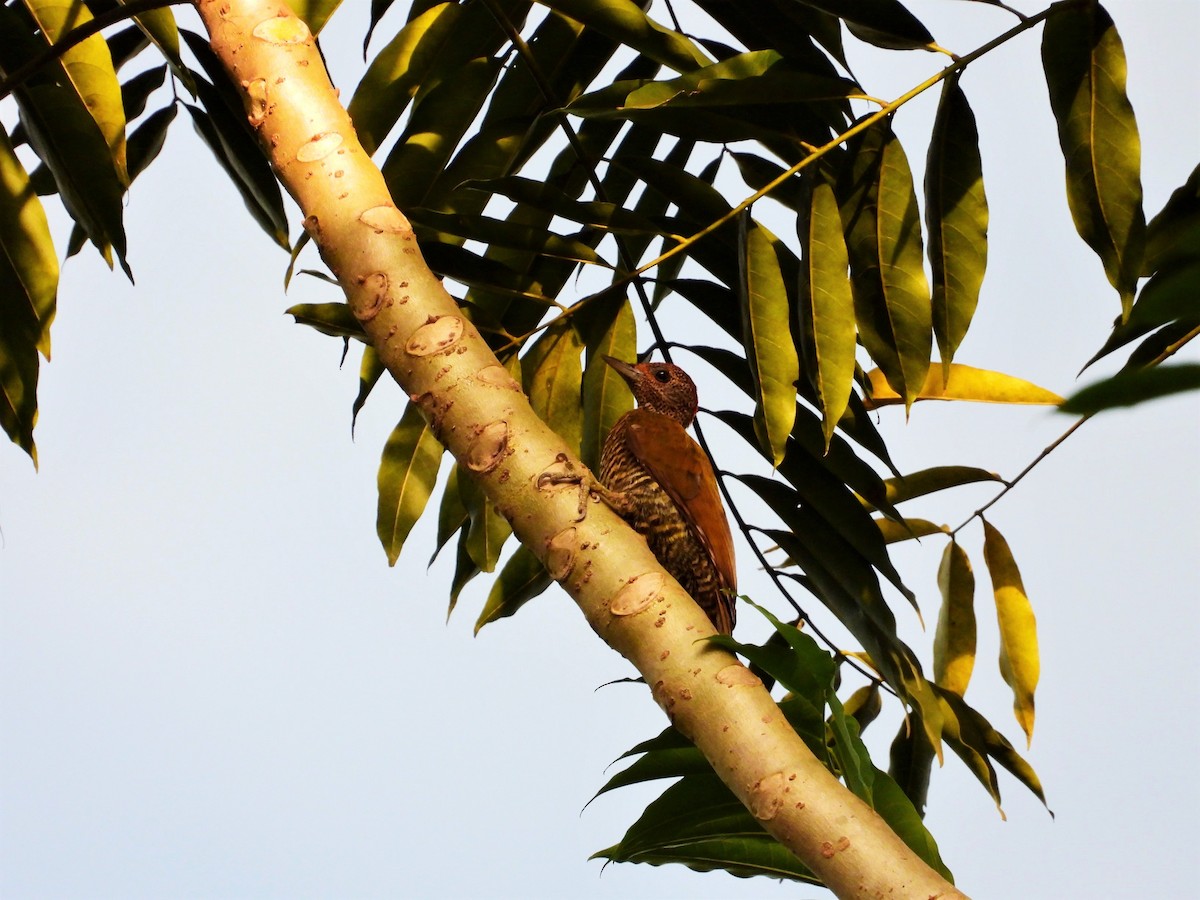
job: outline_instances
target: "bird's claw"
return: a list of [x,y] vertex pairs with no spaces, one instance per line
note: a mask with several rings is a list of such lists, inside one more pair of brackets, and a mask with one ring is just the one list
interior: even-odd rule
[[567,456],[561,453],[556,456],[555,462],[538,476],[536,484],[539,490],[544,490],[551,486],[563,484],[574,484],[579,486],[578,514],[575,521],[580,523],[586,516],[588,499],[596,482],[591,473],[577,471]]

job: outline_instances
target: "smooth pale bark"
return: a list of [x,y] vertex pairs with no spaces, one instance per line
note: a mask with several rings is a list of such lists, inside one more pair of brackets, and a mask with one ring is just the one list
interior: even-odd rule
[[570,449],[533,412],[523,394],[424,262],[407,219],[393,205],[380,172],[361,146],[306,27],[278,0],[196,0],[214,49],[244,94],[247,113],[283,183],[304,212],[304,223],[388,370],[419,405],[443,443],[507,517],[518,537],[577,602],[596,633],[637,667],[673,724],[695,741],[722,778],[760,821],[841,897],[959,897],[964,896],[916,857],[876,814],[832,776],[794,733],[761,683],[732,656],[697,640],[714,632],[704,615],[652,556],[643,541],[602,503],[588,502],[580,520],[580,491],[569,484],[538,489],[542,473],[584,469]]

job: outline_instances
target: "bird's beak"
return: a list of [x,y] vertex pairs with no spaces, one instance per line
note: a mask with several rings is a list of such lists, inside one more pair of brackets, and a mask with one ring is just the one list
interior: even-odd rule
[[641,373],[632,365],[611,356],[603,356],[605,362],[617,372],[631,386],[641,378]]

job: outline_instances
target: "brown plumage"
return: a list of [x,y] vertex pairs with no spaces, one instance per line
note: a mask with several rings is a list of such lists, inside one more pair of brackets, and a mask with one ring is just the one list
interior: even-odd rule
[[698,409],[696,389],[690,377],[679,367],[659,362],[630,365],[608,356],[604,359],[627,381],[639,406],[620,418],[609,432],[602,449],[599,478],[605,502],[642,534],[662,565],[700,605],[718,631],[729,635],[735,624],[736,575],[732,537],[719,494],[716,476],[707,457],[685,430],[692,422]]

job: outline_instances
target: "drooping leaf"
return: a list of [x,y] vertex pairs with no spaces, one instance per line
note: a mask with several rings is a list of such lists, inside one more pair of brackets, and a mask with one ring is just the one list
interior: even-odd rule
[[364,406],[370,394],[385,372],[386,368],[374,346],[368,344],[364,349],[359,371],[359,388],[355,399],[352,405],[351,434],[353,435],[358,415]]
[[592,858],[602,858],[614,862],[637,862],[653,864],[679,863],[697,871],[723,870],[741,877],[759,875],[819,884],[810,871],[788,850],[765,831],[715,774],[691,775],[672,786],[650,804],[617,844],[592,854]]
[[447,2],[434,5],[409,21],[373,59],[351,98],[348,109],[361,143],[369,154],[374,152],[395,124],[421,85],[426,74],[444,52],[464,8],[457,3]]
[[817,180],[797,225],[804,253],[801,268],[799,306],[804,337],[812,342],[810,367],[821,406],[826,450],[832,440],[835,427],[846,411],[853,384],[856,347],[855,311],[849,276],[849,263],[838,205],[832,187],[823,180]]
[[949,377],[949,366],[966,333],[976,308],[986,266],[988,213],[975,118],[955,75],[945,81],[930,143],[925,177],[926,213],[932,280],[933,325],[945,376]]
[[[1002,373],[953,363],[947,376],[941,370],[929,371],[922,386],[913,392],[912,400],[958,400],[991,403],[1047,405],[1058,405],[1063,399],[1056,394],[1022,379]],[[900,403],[902,399],[892,388],[881,371],[876,369],[866,374],[871,392],[863,400],[869,410]]]
[[48,359],[50,354],[50,327],[55,315],[59,268],[46,214],[4,129],[0,126],[0,257],[11,270],[10,282],[16,287],[0,296],[0,305],[5,311],[2,319],[6,330],[18,331]]
[[285,0],[296,15],[305,21],[313,35],[319,34],[331,15],[341,4],[341,0]]
[[632,408],[630,392],[620,375],[603,360],[604,355],[632,363],[636,354],[636,327],[632,308],[628,301],[623,300],[617,315],[594,347],[589,346],[588,359],[583,375],[582,392],[583,397],[581,455],[583,463],[598,472],[604,438],[618,418]]
[[804,4],[841,18],[849,31],[861,40],[886,49],[932,49],[933,37],[899,0],[799,0]]
[[1175,190],[1162,209],[1147,225],[1147,249],[1142,274],[1148,276],[1171,265],[1197,259],[1200,254],[1200,165],[1196,166],[1184,184]]
[[888,519],[880,518],[873,519],[880,531],[885,543],[890,544],[912,539],[916,539],[935,534],[949,533],[949,528],[945,525],[939,525],[928,520],[908,517],[904,519],[904,524]]
[[1088,415],[1108,409],[1130,406],[1158,398],[1200,389],[1200,363],[1177,363],[1148,368],[1122,371],[1109,378],[1084,388],[1062,402],[1059,407],[1060,411],[1077,415]]
[[1126,92],[1126,62],[1123,46],[1111,17],[1098,2],[1060,5],[1046,21],[1042,43],[1042,60],[1066,168],[1067,199],[1078,233],[1100,258],[1109,281],[1120,294],[1123,319],[1129,315],[1145,249],[1145,223],[1142,201],[1140,141],[1134,113]]
[[[290,249],[287,233],[287,220],[279,185],[262,150],[246,126],[244,119],[232,113],[216,88],[198,74],[194,79],[204,110],[185,103],[196,130],[232,181],[250,214],[274,242],[285,249]],[[188,38],[189,47],[196,43]]]
[[[13,89],[21,117],[19,127],[46,169],[34,171],[35,186],[40,193],[59,192],[69,214],[111,267],[114,248],[122,268],[129,274],[123,225],[123,200],[125,185],[104,134],[73,87],[67,85],[60,66],[56,77],[53,71],[42,71]],[[30,34],[29,22],[9,7],[0,7],[0,67],[10,72],[34,57],[45,46]],[[36,183],[40,173],[50,172],[53,184]],[[80,243],[71,242],[69,251]]]
[[997,474],[980,468],[967,466],[937,466],[909,473],[899,477],[885,480],[888,498],[894,505],[938,491],[968,484],[987,481],[1003,483],[1003,479]]
[[743,342],[751,367],[755,392],[755,429],[761,445],[776,466],[782,461],[796,415],[796,382],[799,376],[799,361],[791,331],[789,298],[775,247],[777,239],[764,228],[753,221],[747,213],[739,218],[739,267],[742,273],[740,284]]
[[476,634],[486,625],[512,615],[523,605],[546,590],[553,582],[542,564],[528,548],[521,545],[507,562],[494,582],[484,606],[476,621],[474,630]]
[[444,448],[436,439],[416,404],[409,402],[402,417],[385,444],[378,475],[377,531],[390,565],[395,565],[405,541],[425,507],[434,487]]
[[494,571],[505,543],[512,534],[511,526],[472,476],[464,476],[460,469],[458,480],[458,492],[469,514],[470,524],[466,532],[464,548],[472,563],[481,571],[490,573]]
[[856,318],[860,339],[908,410],[925,383],[932,343],[932,308],[928,282],[925,276],[919,214],[912,177],[903,148],[887,123],[879,123],[863,132],[853,144],[852,156],[840,187],[842,216],[845,226],[852,273]]
[[[125,130],[125,117],[120,88],[107,42],[97,33],[65,51],[59,60],[80,103],[96,123],[111,154],[113,166],[121,184],[127,186]],[[68,32],[91,21],[93,16],[85,4],[68,0],[25,0],[25,4],[48,43],[56,43]]]
[[1039,677],[1040,663],[1035,616],[1021,580],[1020,573],[1007,542],[995,528],[985,520],[984,557],[993,586],[1000,634],[1000,672],[1014,693],[1014,713],[1026,736],[1027,742],[1031,742],[1035,716],[1034,695]]
[[346,302],[327,302],[325,303],[298,304],[288,308],[284,313],[293,316],[297,324],[304,324],[324,334],[337,337],[352,338],[365,342],[366,336],[361,325]]
[[1179,319],[1194,319],[1200,317],[1200,249],[1195,258],[1166,266],[1154,274],[1142,289],[1132,310],[1127,324],[1130,328],[1148,330]]
[[654,60],[679,72],[687,72],[707,64],[711,61],[686,35],[659,25],[645,13],[641,7],[630,0],[608,0],[598,3],[593,0],[543,0],[544,4],[596,30]]
[[933,678],[940,686],[960,696],[964,696],[974,667],[976,652],[976,622],[974,608],[975,580],[968,557],[956,541],[951,540],[944,551],[938,572],[938,583],[942,598],[933,644]]
[[567,321],[547,329],[521,361],[522,380],[534,412],[573,448],[579,448],[582,436],[582,422],[580,394],[582,378],[582,342],[571,323]]

